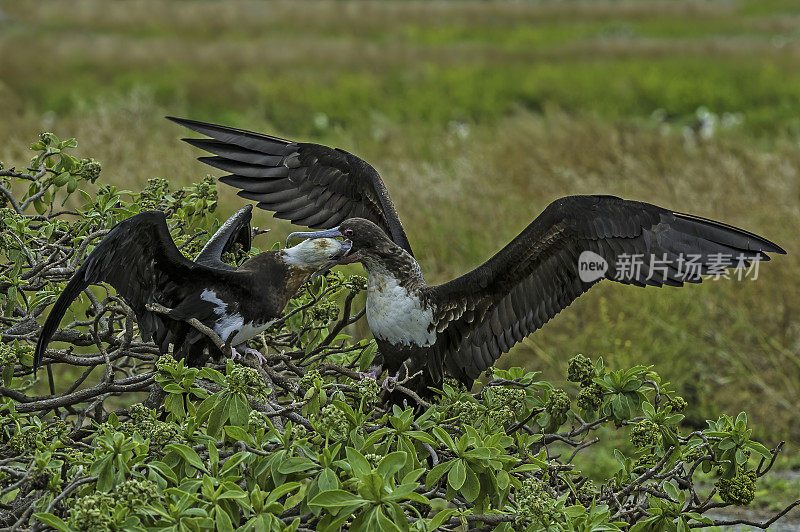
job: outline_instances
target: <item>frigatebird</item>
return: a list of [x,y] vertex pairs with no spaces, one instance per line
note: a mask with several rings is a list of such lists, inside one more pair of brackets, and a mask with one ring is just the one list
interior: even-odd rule
[[[389,370],[391,380],[401,379],[421,392],[441,384],[445,371],[469,387],[482,371],[493,365],[500,355],[542,326],[603,278],[637,286],[680,286],[701,281],[703,275],[717,275],[729,268],[748,268],[753,261],[769,261],[768,253],[786,253],[781,247],[757,235],[720,222],[643,203],[610,196],[590,195],[565,197],[553,201],[525,230],[485,263],[465,275],[438,286],[427,286],[410,248],[397,213],[377,172],[368,163],[345,151],[202,122],[170,118],[213,139],[183,139],[216,155],[199,160],[231,173],[220,180],[240,189],[239,196],[259,202],[258,206],[292,222],[327,231],[294,233],[289,238],[344,238],[353,247],[338,263],[362,262],[368,274],[367,321],[380,349],[376,364]],[[582,264],[598,266],[596,271],[581,271]]]
[[[237,242],[249,251],[252,237],[250,224],[252,207],[248,204],[228,219],[203,248],[194,261],[187,258],[178,250],[170,234],[165,214],[160,211],[143,212],[119,223],[104,237],[75,273],[52,308],[38,340],[34,356],[34,368],[38,368],[47,345],[72,301],[91,284],[108,282],[135,312],[140,332],[145,341],[153,340],[161,350],[185,358],[188,365],[201,365],[211,357],[218,358],[222,353],[207,335],[186,322],[192,318],[214,331],[230,349],[235,358],[241,356],[236,346],[244,346],[243,352],[261,357],[260,353],[247,347],[246,342],[262,332],[279,318],[288,300],[311,275],[330,266],[348,251],[350,245],[334,239],[322,239],[317,246],[310,240],[288,249],[258,253],[236,268],[222,261],[222,254]],[[165,314],[154,310],[153,303],[170,310]]]

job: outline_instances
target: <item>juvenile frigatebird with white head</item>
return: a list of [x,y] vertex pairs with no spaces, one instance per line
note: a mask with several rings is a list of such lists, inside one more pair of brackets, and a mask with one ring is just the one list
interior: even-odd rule
[[[349,244],[332,239],[321,239],[317,245],[309,240],[288,249],[264,252],[247,259],[238,268],[221,261],[222,254],[238,242],[249,251],[252,237],[250,223],[252,207],[248,205],[232,216],[208,242],[194,261],[185,257],[174,244],[163,212],[149,210],[118,223],[94,249],[75,273],[54,305],[43,327],[34,355],[34,369],[41,364],[48,345],[71,302],[89,285],[108,282],[134,311],[144,341],[153,340],[164,354],[171,349],[175,355],[185,358],[188,365],[202,365],[209,357],[218,358],[222,352],[208,337],[186,322],[192,318],[214,331],[231,350],[233,357],[241,356],[236,346],[261,358],[260,353],[247,347],[246,342],[262,332],[279,318],[287,302],[310,276],[331,266],[349,250]],[[167,315],[154,310],[153,304],[169,309]]]
[[[393,204],[379,174],[371,165],[349,152],[317,144],[296,142],[265,134],[191,120],[169,118],[211,139],[183,139],[215,155],[199,160],[230,173],[219,180],[237,188],[241,197],[258,202],[257,206],[298,225],[330,231],[293,234],[298,237],[343,237],[352,243],[352,250],[338,262],[362,262],[368,273],[367,318],[381,354],[375,359],[395,375],[405,365],[407,375],[424,374],[413,383],[419,391],[440,383],[445,370],[468,385],[503,353],[540,327],[603,277],[635,286],[680,286],[685,282],[700,282],[698,274],[716,273],[730,267],[746,267],[750,260],[768,260],[766,253],[785,253],[779,246],[759,236],[725,224],[643,203],[610,196],[573,196],[554,200],[525,230],[488,261],[471,272],[440,286],[426,285]],[[583,281],[579,271],[579,258],[583,252],[591,252],[607,265],[601,276]],[[628,275],[617,278],[625,260],[633,258],[639,261]],[[692,276],[680,271],[682,259],[692,264]]]

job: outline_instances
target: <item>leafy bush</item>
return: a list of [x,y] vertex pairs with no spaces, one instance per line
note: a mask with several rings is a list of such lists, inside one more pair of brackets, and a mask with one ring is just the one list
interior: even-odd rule
[[[28,171],[0,170],[2,245],[0,272],[2,393],[0,411],[0,526],[100,531],[109,530],[451,530],[477,526],[498,530],[682,530],[713,525],[706,511],[753,501],[757,480],[770,469],[778,453],[751,439],[746,416],[721,416],[699,432],[681,428],[686,402],[649,366],[614,369],[580,354],[571,360],[563,389],[519,368],[492,371],[476,394],[447,381],[432,404],[400,385],[405,404],[388,404],[376,380],[361,375],[375,356],[375,342],[353,339],[345,330],[364,315],[353,310],[355,295],[366,287],[364,277],[330,273],[305,286],[290,303],[285,316],[251,345],[264,351],[268,364],[191,367],[139,339],[130,309],[110,291],[86,291],[84,304],[53,338],[69,347],[48,349],[44,359],[47,383],[31,372],[32,351],[43,315],[82,259],[113,224],[146,208],[167,210],[173,234],[182,251],[191,257],[220,222],[207,215],[216,209],[216,193],[211,181],[173,192],[165,180],[153,180],[138,194],[99,184],[92,194],[81,189],[97,182],[100,164],[70,155],[77,142],[45,134],[32,147],[37,153]],[[602,426],[628,433],[635,451],[613,450],[618,466],[615,475],[597,484],[574,465],[576,456],[591,449]],[[94,372],[101,374],[97,385],[81,388]],[[75,380],[65,391],[56,392],[55,373],[62,384]],[[150,392],[144,403],[134,403],[134,392]],[[241,251],[228,257],[235,263],[245,258]]]

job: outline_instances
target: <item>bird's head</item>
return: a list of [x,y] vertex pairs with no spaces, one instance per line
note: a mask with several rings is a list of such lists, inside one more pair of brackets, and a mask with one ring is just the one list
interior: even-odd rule
[[343,238],[342,244],[350,246],[349,250],[337,260],[337,264],[346,264],[360,262],[369,268],[371,263],[385,261],[391,256],[395,257],[399,254],[406,255],[402,248],[396,245],[382,229],[371,221],[361,218],[350,218],[337,227],[323,231],[313,232],[298,232],[290,234],[287,240],[294,238],[308,238],[307,242],[314,241],[318,239]]
[[338,264],[341,259],[347,255],[351,247],[350,243],[342,240],[338,240],[331,238],[319,238],[306,240],[290,248],[285,249],[282,253],[287,264],[308,271],[323,272]]

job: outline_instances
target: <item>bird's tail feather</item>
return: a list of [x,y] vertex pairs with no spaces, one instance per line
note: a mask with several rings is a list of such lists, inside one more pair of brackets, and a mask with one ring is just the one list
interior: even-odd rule
[[81,267],[67,284],[64,290],[56,301],[47,318],[38,339],[34,355],[33,368],[35,373],[41,363],[44,352],[60,322],[73,300],[77,298],[79,294],[91,284],[89,280],[86,279],[85,268]]

